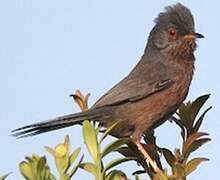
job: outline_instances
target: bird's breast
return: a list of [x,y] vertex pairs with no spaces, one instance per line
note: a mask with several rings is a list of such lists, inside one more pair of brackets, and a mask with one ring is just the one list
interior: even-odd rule
[[194,67],[194,60],[186,59],[180,59],[176,60],[176,65],[174,66],[173,77],[174,82],[175,82],[173,87],[171,93],[175,94],[180,97],[181,102],[183,101],[188,93],[189,87],[191,83],[193,75]]
[[155,93],[142,99],[142,100],[131,103],[124,104],[123,106],[118,107],[117,111],[117,115],[116,115],[118,119],[122,120],[123,128],[121,128],[122,134],[126,134],[127,128],[131,129],[135,129],[133,136],[139,133],[135,131],[143,132],[147,130],[157,126],[163,122],[170,115],[174,113],[187,96],[193,73],[193,64],[185,61],[181,61],[180,64],[176,65],[176,69],[173,71],[172,75],[173,75],[172,79],[174,82],[170,87],[161,91]]
[[[169,61],[169,63],[163,66],[168,78],[173,82],[168,88],[156,92],[139,100],[132,102],[128,102],[120,104],[114,107],[114,111],[112,119],[119,121],[120,126],[117,130],[117,136],[126,136],[131,135],[135,138],[138,138],[144,132],[148,130],[156,127],[165,121],[168,117],[174,113],[187,96],[190,84],[192,79],[193,73],[193,62],[186,59],[180,59],[174,62]],[[150,78],[156,78],[155,76]]]

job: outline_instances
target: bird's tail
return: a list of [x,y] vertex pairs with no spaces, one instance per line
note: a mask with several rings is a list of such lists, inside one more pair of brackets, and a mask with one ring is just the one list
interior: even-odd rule
[[104,111],[96,109],[92,110],[89,110],[89,111],[72,114],[67,115],[58,117],[56,118],[45,121],[42,122],[29,125],[18,128],[12,131],[12,135],[19,138],[31,136],[47,132],[63,128],[71,126],[78,124],[81,124],[81,122],[87,119],[89,120],[96,121],[102,121],[108,117]]

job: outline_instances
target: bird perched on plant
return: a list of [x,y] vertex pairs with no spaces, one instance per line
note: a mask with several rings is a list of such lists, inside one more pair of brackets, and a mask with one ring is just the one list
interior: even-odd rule
[[119,137],[131,136],[134,142],[139,142],[143,133],[160,125],[174,113],[186,97],[188,93],[189,88],[193,75],[195,58],[193,54],[196,48],[196,39],[204,36],[195,32],[195,28],[193,16],[188,8],[179,3],[175,5],[166,7],[165,11],[159,14],[155,21],[155,25],[149,34],[148,42],[143,55],[141,59],[131,72],[122,80],[111,89],[94,104],[91,108],[86,111],[67,115],[59,117],[46,121],[25,126],[14,130],[14,135],[19,137],[30,136],[71,126],[81,123],[84,119],[100,122],[100,126],[107,127],[118,121],[118,124],[112,132],[112,135]]

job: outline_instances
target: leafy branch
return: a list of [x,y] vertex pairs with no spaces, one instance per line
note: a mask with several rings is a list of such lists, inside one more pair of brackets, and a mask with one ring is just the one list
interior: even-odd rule
[[[114,124],[103,132],[96,123],[85,120],[82,124],[82,128],[83,140],[90,155],[92,160],[92,162],[84,161],[84,155],[82,155],[80,146],[72,150],[69,137],[70,136],[66,136],[64,142],[59,144],[53,148],[46,146],[45,148],[48,153],[53,156],[58,174],[58,178],[52,173],[47,162],[46,156],[39,156],[34,154],[31,156],[27,156],[19,165],[20,172],[24,179],[29,180],[56,180],[54,179],[68,180],[72,179],[79,169],[81,169],[93,175],[95,180],[128,180],[127,175],[123,171],[115,169],[117,165],[130,161],[137,161],[137,169],[134,170],[135,179],[140,180],[141,179],[139,175],[146,176],[153,180],[185,180],[189,174],[193,173],[202,162],[208,161],[208,158],[202,157],[195,157],[191,158],[191,155],[206,143],[211,140],[207,133],[200,131],[200,129],[206,114],[211,108],[210,106],[202,112],[201,111],[209,97],[209,95],[204,95],[191,102],[183,103],[175,114],[171,117],[170,122],[175,123],[181,131],[181,138],[182,143],[181,147],[171,150],[165,147],[160,147],[157,143],[154,131],[144,133],[142,141],[142,145],[152,159],[156,164],[160,171],[155,172],[151,165],[147,163],[142,154],[131,140],[130,137],[111,140],[108,144],[103,147],[103,141],[106,139],[117,124]],[[81,92],[77,90],[76,94],[71,95],[83,111],[88,110],[88,99],[89,95],[83,96]],[[105,163],[103,161],[108,155],[114,152],[121,153],[109,162]],[[0,180],[5,180],[9,174],[5,174],[7,175],[0,177]],[[163,157],[167,162],[162,161]]]

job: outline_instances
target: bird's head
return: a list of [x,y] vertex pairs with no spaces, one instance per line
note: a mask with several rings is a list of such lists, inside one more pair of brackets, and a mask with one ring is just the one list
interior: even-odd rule
[[179,3],[175,5],[166,7],[164,12],[161,12],[155,20],[155,26],[151,32],[150,36],[150,40],[152,44],[162,52],[164,53],[168,53],[175,56],[187,56],[192,55],[196,47],[196,42],[195,42],[197,38],[203,38],[204,36],[200,34],[195,32],[195,28],[193,16],[188,8]]

